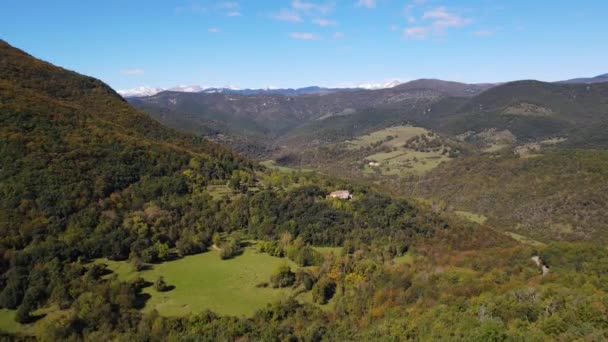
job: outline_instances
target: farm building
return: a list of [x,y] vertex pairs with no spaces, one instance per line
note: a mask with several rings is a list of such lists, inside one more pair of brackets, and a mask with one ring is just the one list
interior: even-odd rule
[[347,199],[352,199],[353,196],[352,195],[348,190],[338,190],[340,191],[335,191],[330,193],[328,197],[334,198]]

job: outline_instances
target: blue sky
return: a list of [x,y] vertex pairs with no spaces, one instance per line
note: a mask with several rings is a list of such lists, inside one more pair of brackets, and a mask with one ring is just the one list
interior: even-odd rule
[[468,1],[428,0],[357,0],[213,1],[59,0],[55,1],[3,0],[0,6],[0,38],[36,56],[67,68],[102,79],[118,90],[144,85],[166,87],[182,84],[249,87],[347,86],[398,79],[437,78],[467,82],[492,82],[531,78],[549,81],[582,76],[592,76],[608,72],[608,1],[520,0],[472,0]]

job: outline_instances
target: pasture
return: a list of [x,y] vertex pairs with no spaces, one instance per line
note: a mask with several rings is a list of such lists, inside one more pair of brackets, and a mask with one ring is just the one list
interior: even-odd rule
[[428,133],[429,131],[421,127],[407,126],[394,126],[370,133],[370,134],[361,136],[354,140],[348,142],[348,148],[355,149],[368,146],[372,144],[387,140],[388,136],[393,137],[391,140],[384,143],[388,146],[393,147],[400,147],[408,140],[416,136]]
[[390,151],[371,153],[364,158],[364,161],[374,161],[380,164],[377,166],[371,166],[366,163],[363,167],[363,173],[370,174],[379,173],[383,175],[399,175],[414,174],[421,175],[435,168],[441,163],[450,159],[446,154],[442,154],[443,147],[436,149],[439,151],[423,151],[405,147],[406,142],[415,137],[430,134],[431,132],[421,127],[407,126],[394,126],[371,133],[357,138],[357,139],[347,142],[346,149],[360,149],[372,146],[378,146]]
[[140,276],[148,281],[153,282],[162,275],[167,283],[175,288],[167,292],[156,292],[151,286],[144,289],[144,293],[151,295],[144,308],[144,312],[155,309],[161,314],[167,316],[183,316],[193,312],[200,312],[207,309],[223,315],[249,316],[268,303],[287,297],[292,293],[292,289],[277,289],[256,287],[257,283],[268,282],[273,271],[282,263],[289,263],[293,271],[298,267],[286,258],[277,258],[258,252],[252,248],[245,248],[244,253],[232,259],[220,260],[218,251],[211,251],[160,264],[153,265],[151,269],[138,272],[127,262],[118,262],[106,260],[99,260],[95,262],[107,264],[109,269],[121,280],[130,280]]

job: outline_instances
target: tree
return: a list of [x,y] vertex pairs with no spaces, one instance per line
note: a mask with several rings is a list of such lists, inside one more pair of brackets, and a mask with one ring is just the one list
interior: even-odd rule
[[325,304],[332,298],[335,293],[336,288],[336,284],[328,278],[322,278],[313,286],[312,291],[312,296],[314,303]]
[[212,241],[215,246],[219,246],[219,245],[221,241],[221,237],[219,233],[218,232],[214,232],[212,237]]
[[159,276],[154,283],[154,289],[158,292],[164,292],[169,290],[170,288],[168,284],[165,281],[163,276]]
[[290,286],[294,284],[296,278],[289,265],[285,263],[279,265],[271,277],[270,282],[273,288],[279,288],[286,287]]
[[30,308],[28,304],[26,303],[22,303],[19,307],[16,312],[15,319],[16,322],[23,324],[31,323],[32,321],[32,317],[30,313]]

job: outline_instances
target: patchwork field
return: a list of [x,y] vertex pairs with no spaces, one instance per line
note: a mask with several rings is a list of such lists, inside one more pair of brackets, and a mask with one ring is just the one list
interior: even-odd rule
[[413,138],[433,135],[433,133],[421,127],[405,126],[396,126],[374,132],[351,141],[347,142],[346,149],[362,149],[368,147],[381,148],[382,152],[373,153],[368,155],[360,162],[363,163],[363,172],[369,174],[378,173],[386,175],[423,174],[435,168],[441,163],[450,160],[447,151],[450,149],[445,146],[439,145],[433,148],[422,148],[416,149],[404,146]]
[[388,136],[393,137],[391,140],[384,143],[388,146],[395,147],[399,147],[405,144],[406,141],[416,136],[428,133],[429,131],[421,127],[407,126],[394,126],[371,133],[367,135],[361,136],[354,140],[348,142],[348,147],[352,149],[356,149],[387,140]]

